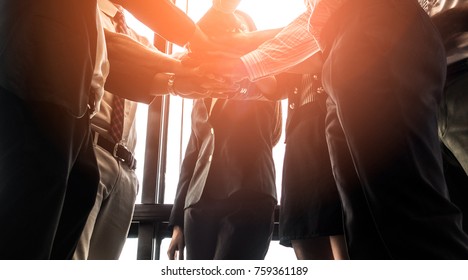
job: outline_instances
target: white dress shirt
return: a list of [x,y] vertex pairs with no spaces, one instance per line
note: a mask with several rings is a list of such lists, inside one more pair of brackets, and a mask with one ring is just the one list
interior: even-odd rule
[[92,117],[99,111],[100,107],[101,100],[104,94],[104,85],[107,77],[109,73],[109,61],[108,61],[106,44],[104,34],[104,32],[101,21],[101,15],[98,6],[96,9],[97,41],[95,66],[93,76],[91,83],[91,87],[93,88],[96,95],[95,98],[95,105],[94,112],[91,112],[90,117]]
[[[111,120],[113,99],[114,96],[106,90],[102,98],[99,112],[91,119],[91,129],[110,141],[112,138],[109,133]],[[121,144],[125,146],[133,153],[135,149],[137,138],[135,123],[135,119],[137,106],[136,102],[125,100],[124,121],[123,131]],[[109,31],[116,32],[113,20],[112,19],[116,14],[118,10],[117,7],[108,0],[98,0],[98,5],[100,9],[100,15],[102,26]],[[129,28],[131,35],[129,36],[147,46],[152,46],[148,40],[144,37],[139,35]]]

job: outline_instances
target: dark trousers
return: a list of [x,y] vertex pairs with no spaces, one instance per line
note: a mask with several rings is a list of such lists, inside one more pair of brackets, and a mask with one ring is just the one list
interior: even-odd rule
[[468,86],[468,57],[466,59],[450,64],[447,69],[447,77],[445,85],[443,98],[441,104],[439,114],[439,136],[444,144],[456,158],[459,163],[463,168],[467,176],[468,174],[468,109],[468,96],[467,92]]
[[2,134],[0,138],[0,219],[2,226],[0,233],[0,259],[69,259],[72,255],[90,211],[94,203],[99,179],[99,174],[90,134],[88,113],[81,120],[71,116],[60,106],[43,102],[25,102],[13,94],[0,89],[0,130]]
[[323,84],[330,97],[327,136],[334,174],[343,204],[344,212],[345,233],[351,259],[468,259],[468,236],[461,230],[461,213],[449,200],[442,167],[441,154],[437,130],[437,112],[445,76],[445,53],[437,31],[416,1],[408,0],[371,1],[367,0],[350,1],[335,14],[322,34],[326,41],[324,53]]
[[443,144],[442,144],[444,172],[450,196],[451,201],[459,208],[463,214],[463,228],[466,233],[468,233],[468,176],[463,168],[457,159],[449,149]]
[[271,197],[259,195],[255,197],[247,196],[235,196],[220,200],[203,198],[199,203],[185,210],[184,217],[184,233],[187,252],[187,259],[192,260],[259,260],[264,259],[269,247],[273,230],[275,201]]
[[446,81],[438,118],[439,124],[439,135],[443,143],[442,145],[444,164],[444,170],[451,199],[460,209],[463,214],[463,228],[468,234],[468,132],[468,96],[467,92],[468,86],[468,58],[451,64],[447,67],[447,77]]

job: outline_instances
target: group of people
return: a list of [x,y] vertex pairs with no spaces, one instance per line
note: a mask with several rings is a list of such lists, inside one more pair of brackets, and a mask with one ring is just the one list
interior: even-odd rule
[[[150,103],[154,96],[170,93],[195,99],[192,114],[192,131],[183,162],[170,222],[174,232],[168,254],[171,259],[182,257],[186,245],[187,259],[263,259],[267,252],[273,228],[274,210],[277,202],[272,151],[281,131],[280,99],[289,98],[280,216],[280,243],[293,247],[298,259],[468,259],[468,235],[462,226],[463,202],[454,201],[450,194],[467,186],[445,179],[441,146],[446,148],[463,168],[460,177],[466,177],[468,152],[466,114],[463,109],[468,69],[467,2],[454,0],[438,1],[308,0],[306,12],[282,29],[256,31],[251,17],[235,9],[241,0],[213,0],[213,6],[197,24],[170,1],[119,0],[41,1],[8,0],[1,5],[0,46],[0,129],[5,132],[0,139],[0,216],[5,225],[0,234],[0,259],[115,259],[120,255],[130,224],[138,183],[134,171],[136,164],[133,154],[136,139],[134,124],[136,102]],[[160,52],[126,26],[121,16],[123,7],[168,41],[189,47],[183,59]]]

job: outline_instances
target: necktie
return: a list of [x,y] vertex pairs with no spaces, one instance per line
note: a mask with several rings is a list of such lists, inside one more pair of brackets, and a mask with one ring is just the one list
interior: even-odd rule
[[[113,95],[112,113],[111,118],[110,132],[111,136],[116,143],[120,142],[123,133],[124,113],[125,100],[119,96]],[[126,24],[124,14],[120,8],[116,14],[113,19],[115,23],[116,32],[125,34],[129,34],[128,28]]]

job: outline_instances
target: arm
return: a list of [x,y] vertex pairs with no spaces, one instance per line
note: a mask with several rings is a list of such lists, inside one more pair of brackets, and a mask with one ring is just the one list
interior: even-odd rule
[[[155,96],[166,94],[170,92],[175,95],[185,98],[193,99],[210,97],[211,94],[216,95],[222,98],[225,92],[235,91],[239,88],[237,84],[232,83],[222,82],[193,74],[185,75],[175,75],[171,73],[157,73],[154,77],[150,95]],[[169,90],[169,81],[172,77],[172,86]]]
[[177,93],[184,93],[183,97],[194,98],[208,97],[208,89],[215,92],[231,91],[237,89],[236,85],[227,83],[223,83],[205,78],[200,77],[195,68],[184,66],[181,61],[157,50],[146,47],[127,36],[105,30],[106,41],[110,66],[110,72],[105,85],[108,90],[124,98],[134,101],[146,103],[150,103],[154,96],[169,93],[168,88],[168,84],[170,76],[166,73],[174,73],[177,77],[174,87]]
[[169,220],[169,227],[173,227],[177,226],[183,229],[184,221],[184,215],[185,201],[190,183],[192,179],[195,168],[200,150],[199,151],[197,140],[195,135],[192,130],[187,146],[186,151],[182,165],[174,203]]
[[195,35],[196,27],[195,23],[181,10],[169,0],[113,0],[113,2],[122,6],[131,13],[143,23],[166,39],[181,46],[185,45]]
[[[268,39],[270,39],[276,35],[281,29],[272,29],[270,30],[266,30],[255,32],[249,36],[240,36],[238,41],[216,42],[221,49],[211,49],[214,51],[229,52],[239,53],[243,54],[254,49],[259,45]],[[218,11],[222,17],[219,22],[227,21],[225,15],[230,15],[237,12],[237,8],[241,1],[242,0],[213,0],[212,9]],[[231,43],[240,43],[237,46]],[[236,34],[235,37],[240,34]],[[244,15],[250,17],[249,15]]]
[[283,28],[278,28],[276,29],[272,29],[255,31],[248,33],[244,33],[246,38],[245,38],[243,42],[239,42],[244,46],[243,53],[249,52],[255,49],[259,46],[266,41],[271,39],[281,32]]
[[209,39],[206,35],[193,21],[190,17],[170,1],[166,0],[113,0],[113,2],[122,6],[131,13],[143,23],[161,36],[167,40],[176,44],[182,46],[190,42],[191,46],[194,48],[211,50],[215,49],[219,49],[219,45]]
[[195,134],[192,130],[186,150],[185,156],[182,165],[175,199],[169,220],[169,227],[172,228],[172,238],[167,253],[170,260],[176,259],[176,251],[178,251],[178,259],[184,259],[184,246],[185,248],[183,230],[185,201],[190,183],[192,179],[194,170],[198,159],[199,152],[200,152]]
[[107,90],[127,99],[139,102],[150,103],[153,97],[150,94],[154,76],[159,72],[176,72],[181,66],[181,62],[163,53],[153,49],[150,49],[133,40],[128,36],[105,30],[105,35],[110,66],[110,71],[105,86]]
[[213,38],[213,40],[222,45],[223,45],[223,51],[244,54],[254,50],[264,42],[273,38],[283,29],[281,27],[276,29],[271,29],[240,33],[231,33]]
[[261,45],[255,50],[246,54],[239,58],[226,58],[214,60],[203,64],[201,67],[202,72],[228,77],[235,81],[239,81],[248,78],[253,81],[266,76],[279,74],[304,61],[319,51],[319,47],[315,39],[308,29],[308,20],[310,16],[310,11],[304,13],[283,29],[272,39],[267,41]]
[[170,244],[167,253],[169,260],[173,260],[177,259],[182,260],[184,259],[184,250],[185,246],[183,229],[182,228],[178,226],[174,226],[173,230]]
[[165,72],[178,73],[182,72],[186,69],[179,60],[154,48],[148,47],[134,40],[129,36],[104,29],[109,58],[111,60],[118,60],[139,65],[143,67],[150,68],[158,72]]
[[309,9],[287,26],[281,30],[281,32],[272,39],[267,41],[261,45],[255,50],[241,57],[242,64],[250,80],[254,81],[261,77],[269,75],[275,75],[285,71],[303,62],[320,50],[317,42],[315,38],[309,30],[309,26],[308,22],[310,17],[311,12]]

